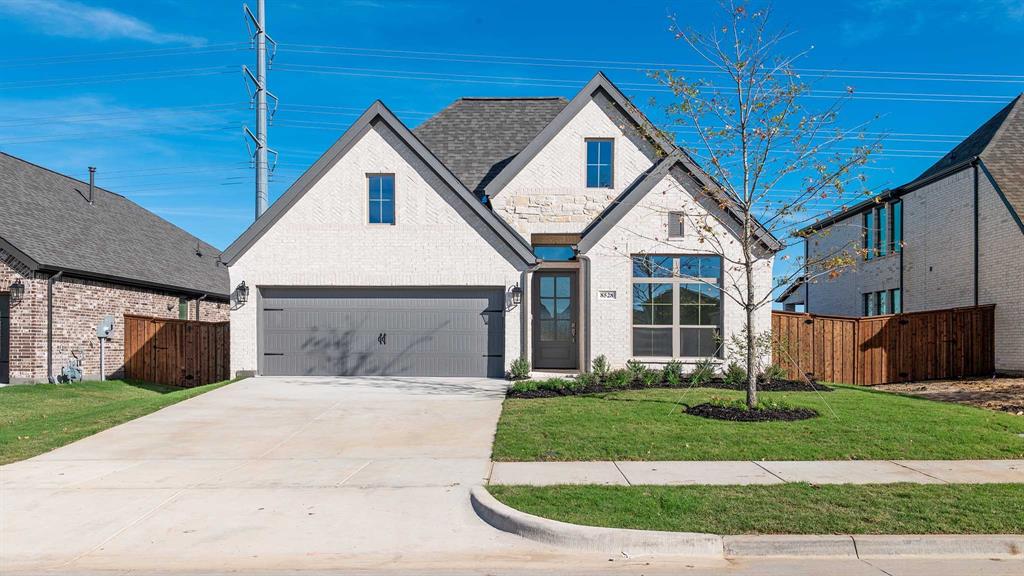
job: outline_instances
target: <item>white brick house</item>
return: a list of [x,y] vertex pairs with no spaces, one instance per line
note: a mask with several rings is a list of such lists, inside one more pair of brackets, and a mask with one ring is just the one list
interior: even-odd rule
[[[609,80],[599,73],[571,102],[560,98],[461,98],[412,131],[379,102],[370,107],[336,143],[222,255],[237,293],[250,294],[231,314],[232,372],[285,375],[339,374],[501,376],[515,358],[526,357],[536,369],[587,370],[593,357],[604,353],[615,366],[635,357],[651,363],[724,357],[723,342],[743,327],[743,309],[719,293],[741,279],[697,236],[677,224],[670,232],[671,213],[707,214],[723,236],[736,235],[739,217],[699,193],[713,183],[674,143],[644,131],[646,120]],[[760,239],[768,256],[755,283],[766,295],[771,287],[771,257],[779,242],[766,233]],[[758,331],[770,328],[768,307],[758,315]]]
[[811,262],[842,252],[867,251],[871,258],[858,257],[856,266],[832,280],[819,278],[802,286],[807,312],[856,316],[995,304],[996,371],[1007,373],[1024,373],[1024,177],[1024,97],[1017,97],[935,164],[912,181],[806,228],[808,257]]

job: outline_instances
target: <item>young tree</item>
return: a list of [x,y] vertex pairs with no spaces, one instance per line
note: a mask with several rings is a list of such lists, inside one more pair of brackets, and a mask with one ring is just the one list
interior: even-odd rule
[[[671,19],[671,32],[702,61],[701,72],[712,80],[692,79],[674,70],[652,71],[651,76],[672,92],[673,100],[665,108],[670,130],[682,129],[688,148],[715,183],[691,193],[704,195],[722,208],[739,215],[737,235],[723,234],[706,213],[683,213],[687,228],[721,255],[727,277],[721,293],[742,308],[746,316],[738,348],[745,354],[748,407],[757,408],[758,348],[771,326],[757,326],[756,311],[772,303],[772,290],[754,285],[759,266],[767,266],[776,252],[765,247],[764,238],[776,238],[784,249],[805,240],[794,232],[822,215],[822,207],[833,208],[845,197],[869,195],[861,169],[880,147],[880,139],[865,139],[864,124],[842,128],[837,123],[841,105],[853,95],[849,87],[840,96],[812,109],[808,102],[823,102],[813,86],[803,81],[794,65],[807,53],[781,54],[788,31],[770,29],[769,9],[752,10],[745,1],[722,0],[723,24],[704,34]],[[794,258],[788,271],[776,277],[776,285],[788,284],[802,277],[808,283],[824,275],[833,277],[856,262],[857,246],[843,246],[818,259]]]

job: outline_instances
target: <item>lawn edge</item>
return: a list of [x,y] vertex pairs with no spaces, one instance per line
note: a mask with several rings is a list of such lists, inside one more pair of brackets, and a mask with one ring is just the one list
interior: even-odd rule
[[532,515],[504,504],[491,495],[486,486],[478,485],[471,488],[470,499],[473,509],[482,520],[496,529],[528,539],[561,547],[612,554],[665,554],[698,557],[739,558],[756,557],[831,557],[864,558],[915,557],[1024,559],[1024,535],[730,535],[609,528],[572,524]]

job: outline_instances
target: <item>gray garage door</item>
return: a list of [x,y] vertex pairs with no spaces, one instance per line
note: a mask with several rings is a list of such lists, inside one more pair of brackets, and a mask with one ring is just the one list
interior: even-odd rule
[[501,377],[504,369],[504,294],[500,288],[407,288],[385,289],[319,288],[262,288],[261,293],[261,373],[267,375],[376,375]]

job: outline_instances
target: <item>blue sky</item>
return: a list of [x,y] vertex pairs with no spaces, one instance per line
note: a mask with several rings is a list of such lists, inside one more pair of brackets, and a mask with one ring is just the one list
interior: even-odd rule
[[[88,165],[98,166],[97,183],[132,199],[218,247],[225,248],[251,221],[254,202],[253,179],[241,126],[253,123],[240,66],[254,63],[239,0],[80,0],[0,0],[0,150],[77,177],[86,178]],[[272,201],[375,99],[380,98],[412,128],[459,96],[573,95],[599,68],[645,109],[652,95],[644,69],[697,63],[693,55],[667,32],[667,15],[675,13],[681,23],[707,29],[717,16],[714,0],[667,2],[465,2],[438,0],[268,0],[268,31],[281,44],[269,81],[281,104],[270,133],[271,146],[280,152],[280,162],[271,185]],[[820,90],[855,88],[858,96],[844,107],[842,119],[852,125],[878,114],[877,130],[893,132],[868,173],[874,189],[900,184],[924,169],[1024,88],[1024,69],[1019,65],[1020,41],[1024,36],[1024,0],[861,0],[842,2],[776,1],[774,21],[794,31],[786,47],[794,51],[812,47],[802,68],[840,70],[817,85]]]

